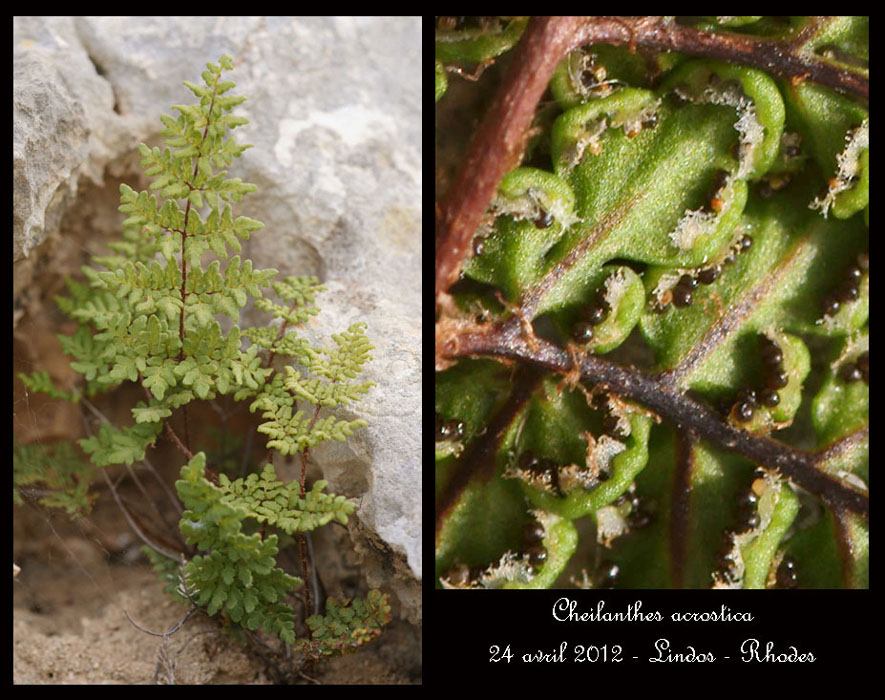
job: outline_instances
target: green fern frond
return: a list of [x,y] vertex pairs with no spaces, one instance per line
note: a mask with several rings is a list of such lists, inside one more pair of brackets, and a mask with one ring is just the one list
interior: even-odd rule
[[331,335],[338,348],[334,349],[326,348],[312,350],[304,364],[314,373],[334,381],[343,381],[354,378],[362,371],[362,365],[373,358],[368,353],[374,349],[365,334],[366,323],[359,322],[351,325],[346,332]]
[[82,374],[87,381],[85,394],[91,396],[100,391],[105,391],[119,383],[110,378],[111,365],[106,358],[114,355],[114,349],[110,343],[97,339],[87,326],[80,326],[72,336],[57,335],[63,351],[75,360],[70,363],[71,368]]
[[310,379],[303,376],[296,368],[288,366],[286,370],[287,376],[283,386],[301,400],[305,400],[315,405],[333,407],[342,403],[348,404],[352,401],[360,401],[359,395],[367,393],[371,387],[376,385],[370,381],[357,384],[342,382],[329,382],[318,378]]
[[288,306],[277,304],[266,298],[257,301],[256,306],[262,310],[272,314],[290,324],[296,325],[305,323],[311,316],[319,313],[319,309],[314,305],[315,295],[321,291],[325,291],[326,287],[320,284],[316,277],[296,277],[290,276],[281,281],[273,283],[273,289],[280,298],[290,303]]
[[151,423],[158,422],[172,415],[170,408],[162,403],[152,399],[149,406],[143,402],[139,402],[136,407],[131,410],[137,423]]
[[[372,348],[360,322],[333,338],[334,348],[313,347],[297,330],[319,312],[315,296],[326,288],[314,277],[287,277],[275,282],[276,269],[254,270],[252,261],[241,257],[242,242],[264,226],[257,220],[235,214],[233,205],[257,187],[229,175],[227,169],[249,147],[228,134],[249,120],[227,113],[246,99],[228,94],[235,85],[220,76],[234,65],[228,55],[206,65],[201,84],[184,82],[199,103],[172,106],[177,116],[162,115],[164,147],[138,146],[142,166],[152,181],[145,192],[121,184],[119,211],[125,215],[122,240],[109,244],[110,254],[94,257],[82,270],[85,282],[67,280],[67,295],[56,299],[60,309],[79,324],[76,332],[58,338],[74,369],[85,377],[85,396],[130,382],[141,385],[147,397],[131,408],[134,424],[125,428],[103,423],[95,434],[79,442],[92,465],[77,461],[62,447],[16,449],[14,501],[22,502],[22,490],[40,482],[52,492],[42,502],[74,512],[91,502],[86,489],[98,468],[143,460],[164,427],[189,456],[188,436],[177,437],[169,420],[175,410],[193,401],[229,396],[262,412],[268,448],[289,456],[328,440],[343,441],[367,422],[320,414],[320,409],[357,402],[374,384],[357,380]],[[145,550],[168,593],[181,603],[194,604],[243,628],[277,633],[286,644],[296,645],[294,611],[286,598],[302,582],[276,566],[280,538],[313,530],[335,520],[345,525],[356,506],[343,497],[323,492],[328,483],[318,480],[302,497],[303,483],[278,481],[273,465],[233,481],[223,474],[207,479],[205,452],[197,452],[182,469],[175,486],[185,509],[178,526],[186,542],[200,553],[179,562]],[[386,598],[373,591],[365,601],[329,605],[326,617],[318,616],[305,652],[315,657],[351,650],[376,636],[390,617]],[[27,389],[74,401],[81,395],[55,389],[46,371],[20,376]],[[242,328],[240,313],[250,303],[281,320],[280,327]],[[271,366],[278,355],[297,364],[281,372]],[[271,287],[277,300],[264,297]]]
[[370,590],[365,599],[355,599],[342,604],[330,598],[326,604],[326,616],[315,615],[308,618],[307,623],[312,631],[312,640],[302,642],[299,646],[305,655],[314,658],[350,653],[379,636],[383,626],[391,621],[391,609],[386,595],[377,590]]
[[262,417],[268,420],[259,426],[258,431],[269,436],[268,448],[278,450],[282,455],[294,454],[328,440],[345,441],[357,427],[368,425],[363,419],[349,421],[330,416],[321,419],[307,415],[304,410],[293,410],[295,399],[277,379],[281,376],[277,375],[274,382],[251,404],[250,410],[262,409]]
[[130,464],[144,459],[147,447],[153,444],[162,427],[162,423],[140,423],[128,428],[119,428],[103,422],[96,435],[78,441],[83,451],[90,455],[91,462],[100,468],[112,464]]
[[348,515],[354,512],[354,505],[342,496],[322,493],[328,482],[321,480],[315,482],[311,491],[307,492],[304,498],[300,498],[300,485],[296,482],[283,483],[277,480],[273,465],[267,464],[260,475],[254,474],[231,482],[225,475],[219,475],[219,487],[226,492],[225,502],[245,508],[249,516],[279,528],[289,534],[313,530],[333,520],[346,524]]
[[354,323],[346,332],[332,336],[338,349],[316,348],[303,342],[293,349],[298,353],[303,364],[318,376],[311,378],[305,377],[294,367],[286,367],[286,379],[277,374],[250,406],[251,411],[262,410],[262,418],[269,419],[257,429],[270,437],[268,447],[279,451],[284,455],[297,453],[327,440],[344,441],[359,427],[367,425],[361,418],[349,422],[330,415],[322,418],[297,409],[296,400],[305,401],[317,407],[331,407],[356,401],[373,386],[373,382],[352,383],[346,380],[357,377],[362,365],[371,358],[368,352],[373,349],[364,333],[365,323]]
[[198,603],[206,606],[210,616],[222,610],[234,621],[254,630],[259,626],[269,632],[277,633],[287,643],[294,643],[294,614],[284,601],[288,592],[302,584],[300,579],[290,576],[274,566],[278,540],[275,534],[262,539],[260,534],[247,535],[242,532],[243,520],[251,515],[249,510],[227,494],[225,488],[214,486],[205,477],[205,455],[201,451],[181,470],[182,478],[175,483],[178,494],[187,509],[182,516],[180,528],[187,541],[209,554],[195,556],[185,567],[188,579],[195,588]]
[[96,468],[84,461],[70,442],[60,442],[55,444],[14,445],[13,456],[13,501],[19,505],[24,502],[22,494],[37,484],[41,485],[39,502],[46,507],[64,510],[72,519],[89,513],[96,496],[88,491]]
[[60,399],[75,402],[79,401],[80,395],[75,392],[71,393],[60,390],[55,387],[48,372],[45,370],[36,371],[29,375],[22,373],[16,374],[29,391],[45,393],[52,398]]

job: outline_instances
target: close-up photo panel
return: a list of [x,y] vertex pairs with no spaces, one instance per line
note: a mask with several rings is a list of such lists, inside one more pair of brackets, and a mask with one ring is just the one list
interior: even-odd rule
[[[467,662],[495,673],[525,672],[556,661],[569,669],[593,664],[709,661],[724,668],[744,662],[836,664],[840,653],[831,635],[804,633],[820,607],[844,606],[846,626],[869,603],[869,17],[857,16],[643,16],[617,17],[435,16],[435,277],[434,576],[429,606],[487,621],[465,654]],[[535,591],[521,594],[478,592],[492,589]]]

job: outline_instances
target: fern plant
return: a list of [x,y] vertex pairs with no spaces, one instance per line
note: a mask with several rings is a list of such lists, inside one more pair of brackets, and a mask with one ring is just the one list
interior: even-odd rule
[[446,111],[454,79],[469,105],[471,91],[482,90],[489,68],[508,54],[507,69],[458,170],[438,169],[436,285],[436,586],[447,588],[677,588],[868,587],[869,259],[868,17],[437,17],[435,82],[439,147],[458,142],[464,110]]
[[[105,419],[95,434],[78,441],[89,462],[75,460],[69,447],[53,455],[54,467],[47,468],[47,456],[26,445],[16,453],[16,499],[35,483],[60,494],[42,501],[76,514],[89,505],[88,485],[101,473],[110,467],[142,461],[164,431],[187,460],[175,485],[184,510],[179,525],[184,551],[172,551],[136,528],[149,546],[145,548],[170,593],[184,603],[223,617],[235,628],[264,629],[312,658],[353,650],[377,636],[391,617],[387,596],[373,590],[365,600],[327,601],[326,613],[306,617],[312,637],[298,638],[289,594],[304,583],[277,565],[281,536],[299,539],[303,575],[309,570],[304,534],[335,520],[346,524],[355,504],[324,491],[328,482],[318,481],[307,490],[304,475],[309,449],[327,440],[345,441],[365,420],[348,420],[328,410],[358,402],[375,383],[358,379],[372,348],[361,322],[332,337],[335,347],[314,347],[297,329],[319,312],[314,299],[324,288],[315,277],[289,277],[273,282],[277,270],[259,270],[240,257],[241,243],[264,224],[244,216],[234,217],[232,205],[257,188],[229,175],[227,169],[248,148],[227,133],[249,121],[229,112],[246,99],[229,94],[236,84],[222,76],[234,66],[226,55],[202,72],[202,84],[184,82],[199,103],[173,106],[179,116],[162,116],[166,149],[139,145],[142,167],[154,178],[149,191],[138,192],[122,184],[120,211],[126,214],[122,241],[110,243],[111,254],[93,257],[93,266],[83,267],[86,283],[68,280],[69,296],[58,300],[60,308],[79,323],[76,332],[59,340],[85,384],[68,392],[56,388],[45,371],[19,376],[30,390],[85,403],[97,413],[89,398],[128,383],[140,384],[145,398],[132,407],[132,424],[115,426]],[[267,436],[268,463],[258,472],[234,481],[207,468],[206,452],[192,450],[187,428],[187,406],[196,400],[212,401],[225,395],[246,403],[264,419],[257,430]],[[301,456],[301,480],[287,483],[278,479],[271,461],[273,453]],[[250,299],[279,323],[275,326],[240,327],[240,315]],[[171,417],[178,412],[183,418],[184,434],[173,428]],[[229,317],[227,332],[218,317]],[[280,370],[277,358],[291,362]],[[264,295],[271,287],[278,301]]]

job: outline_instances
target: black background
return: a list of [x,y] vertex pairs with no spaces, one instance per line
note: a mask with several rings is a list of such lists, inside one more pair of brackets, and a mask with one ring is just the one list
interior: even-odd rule
[[[433,590],[425,591],[425,682],[451,684],[453,673],[462,678],[511,686],[515,682],[590,679],[601,675],[624,680],[650,678],[662,671],[704,669],[733,679],[736,692],[743,673],[785,672],[790,677],[815,676],[821,669],[841,670],[842,677],[870,672],[877,620],[869,591],[813,591],[791,590],[741,591],[717,590],[685,591],[568,591]],[[605,601],[605,613],[627,612],[629,605],[642,601],[641,613],[661,612],[663,622],[557,622],[553,615],[554,603],[564,596],[577,602],[577,612],[596,612],[598,600]],[[760,654],[764,654],[766,642],[774,642],[774,654],[790,653],[795,646],[800,654],[812,653],[816,660],[804,663],[744,662],[740,644],[752,638],[761,641]],[[671,622],[670,615],[675,612],[720,612],[723,603],[733,612],[751,613],[753,622]],[[717,658],[714,663],[650,662],[656,656],[655,641],[668,638],[671,653],[689,654],[689,645],[699,654],[711,653]],[[607,645],[610,659],[613,645],[621,646],[620,662],[606,661],[575,661],[577,645]],[[568,642],[564,662],[523,663],[522,653],[559,651],[561,642]],[[490,662],[492,645],[504,650],[509,644],[514,659]]]

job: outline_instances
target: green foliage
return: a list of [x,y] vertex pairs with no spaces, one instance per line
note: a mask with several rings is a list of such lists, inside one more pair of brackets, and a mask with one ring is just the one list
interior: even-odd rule
[[[230,619],[252,630],[262,626],[265,631],[276,633],[290,645],[295,641],[293,612],[284,601],[288,591],[301,585],[301,579],[290,576],[275,566],[275,556],[278,552],[278,537],[272,534],[264,538],[258,533],[247,535],[242,532],[243,521],[254,514],[244,505],[249,499],[230,498],[223,488],[216,487],[205,478],[205,455],[199,452],[182,470],[182,479],[176,482],[176,489],[182,502],[187,509],[182,516],[180,527],[188,542],[208,554],[194,556],[184,568],[186,579],[195,590],[194,598],[211,616],[223,609]],[[272,467],[269,473],[273,480]]]
[[[361,322],[331,337],[335,347],[313,346],[298,330],[319,311],[315,297],[325,289],[315,277],[288,277],[274,283],[277,270],[254,270],[251,260],[241,259],[242,243],[264,224],[233,212],[233,205],[257,187],[228,176],[227,169],[248,147],[228,133],[249,120],[228,113],[246,99],[228,94],[235,84],[221,77],[234,66],[228,55],[202,72],[203,84],[183,83],[199,101],[193,105],[174,105],[177,116],[162,115],[165,148],[140,145],[141,165],[154,180],[146,192],[121,185],[119,211],[125,214],[122,240],[110,244],[111,254],[93,257],[93,265],[82,268],[86,283],[68,279],[68,296],[57,299],[60,309],[79,324],[76,332],[59,338],[75,369],[85,378],[85,391],[63,392],[54,387],[47,372],[19,376],[29,390],[75,401],[129,383],[137,384],[146,397],[132,408],[133,426],[116,426],[106,422],[79,443],[93,464],[84,466],[65,446],[16,448],[14,500],[21,503],[21,490],[39,481],[53,492],[41,502],[71,511],[89,504],[87,488],[97,469],[140,461],[165,430],[190,458],[175,486],[185,509],[178,527],[191,550],[177,561],[158,551],[146,550],[168,593],[184,604],[195,605],[242,628],[278,634],[287,644],[296,644],[295,614],[287,597],[303,583],[276,566],[281,537],[311,531],[334,520],[345,525],[356,506],[345,498],[323,492],[328,482],[318,481],[307,491],[304,483],[278,481],[273,466],[234,480],[207,470],[205,452],[190,453],[167,420],[193,400],[211,401],[225,395],[248,403],[267,420],[258,429],[269,436],[267,447],[286,455],[304,452],[326,440],[345,441],[365,420],[338,418],[330,409],[358,402],[375,383],[357,381],[372,348]],[[366,600],[340,605],[330,600],[327,621],[310,624],[316,642],[300,641],[314,657],[350,650],[378,635],[390,617],[386,597],[374,590]],[[241,312],[251,301],[281,326],[240,327]],[[276,357],[294,363],[279,371],[273,365]],[[223,326],[218,316],[234,322]],[[265,296],[272,289],[277,301]]]
[[45,393],[50,397],[75,402],[79,401],[79,394],[75,393],[70,393],[59,390],[54,385],[49,374],[46,370],[35,371],[30,376],[23,373],[18,373],[18,377],[29,391],[36,392]]
[[309,379],[293,367],[287,367],[285,380],[279,373],[266,386],[249,408],[253,411],[262,409],[262,418],[270,419],[257,429],[271,438],[267,445],[285,455],[300,452],[325,440],[345,441],[357,427],[367,425],[362,419],[348,421],[329,416],[318,420],[318,414],[311,416],[302,410],[293,410],[298,399],[317,406],[331,407],[360,400],[359,394],[366,394],[374,382],[355,383],[346,381],[358,376],[362,366],[371,357],[367,354],[373,348],[364,334],[365,324],[355,323],[344,333],[331,336],[338,346],[335,350],[326,348],[318,349],[305,344],[298,347],[301,363],[316,376]]
[[462,61],[478,63],[502,54],[511,49],[519,38],[528,21],[528,17],[515,17],[498,20],[498,18],[487,18],[494,21],[482,26],[472,26],[451,29],[445,28],[437,33],[435,49],[436,60],[444,62]]
[[134,462],[144,459],[146,451],[149,445],[153,444],[162,426],[160,422],[153,423],[139,423],[129,428],[118,428],[106,423],[100,425],[97,435],[78,441],[83,450],[91,456],[91,461],[98,467],[124,463],[130,465]]
[[24,503],[24,496],[36,486],[40,485],[38,502],[47,507],[64,510],[72,519],[89,513],[96,496],[88,491],[94,472],[94,467],[84,460],[71,443],[61,442],[53,444],[14,445],[13,460],[13,503],[20,505]]
[[285,531],[290,535],[297,531],[309,531],[326,524],[334,519],[343,524],[347,524],[347,516],[354,512],[354,505],[343,497],[321,493],[328,483],[321,480],[315,482],[311,490],[302,498],[299,494],[300,485],[296,482],[283,483],[277,480],[273,466],[268,463],[260,475],[254,474],[231,482],[225,475],[220,475],[219,484],[225,495],[225,502],[244,508],[249,516]]
[[[647,377],[674,396],[675,415],[689,399],[719,412],[716,421],[760,442],[773,437],[798,453],[846,445],[820,458],[814,469],[865,495],[868,491],[869,369],[869,330],[869,106],[811,82],[777,77],[773,72],[670,52],[656,55],[626,47],[594,45],[576,50],[560,63],[550,85],[557,104],[540,106],[531,133],[530,166],[520,166],[505,175],[463,265],[463,282],[451,288],[455,306],[437,329],[455,349],[460,339],[493,337],[500,346],[462,355],[436,376],[436,488],[440,501],[471,467],[469,444],[486,439],[494,422],[498,438],[481,453],[494,455],[494,478],[472,478],[446,506],[436,537],[437,585],[444,588],[600,586],[597,562],[607,560],[619,569],[618,587],[776,587],[780,563],[793,559],[801,587],[868,586],[868,520],[815,500],[769,464],[762,465],[683,428],[677,415],[654,416],[635,386]],[[725,26],[772,41],[792,41],[798,53],[827,46],[826,61],[868,77],[868,18],[692,18],[695,27],[715,32]],[[484,18],[478,25],[451,16],[436,25],[436,109],[445,110],[445,68],[476,65],[488,59],[516,18]],[[580,518],[596,533],[582,580],[558,577],[576,551]],[[558,373],[513,382],[518,364],[557,366]],[[673,567],[673,528],[679,528],[688,555],[684,563]],[[549,358],[592,359],[581,377]],[[751,416],[741,415],[740,390],[756,390]],[[545,534],[529,542],[523,533],[536,520]],[[763,402],[761,392],[773,385],[777,399]]]
[[305,654],[314,658],[352,652],[381,635],[382,627],[391,620],[391,610],[386,596],[378,591],[370,591],[366,598],[346,601],[342,604],[330,599],[326,602],[326,616],[315,615],[308,618],[307,623],[312,631],[312,641],[301,641],[301,649]]
[[437,101],[444,95],[447,88],[447,80],[442,62],[436,61],[435,76],[435,100]]
[[310,316],[315,315],[320,311],[314,304],[315,294],[326,290],[325,286],[321,285],[315,277],[287,277],[283,281],[273,283],[273,290],[283,301],[290,302],[289,306],[276,304],[265,298],[256,301],[256,306],[265,312],[272,313],[274,317],[283,319],[286,323],[295,324],[301,324],[307,322]]

